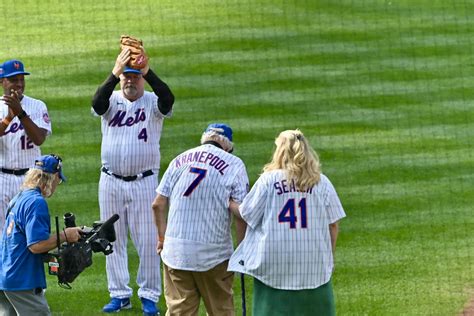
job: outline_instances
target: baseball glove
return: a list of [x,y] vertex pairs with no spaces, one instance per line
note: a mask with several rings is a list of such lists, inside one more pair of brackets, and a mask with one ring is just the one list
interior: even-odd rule
[[146,67],[149,58],[146,54],[143,46],[143,42],[139,39],[126,35],[122,35],[120,40],[121,50],[127,49],[128,48],[131,52],[130,56],[131,56],[130,60],[127,65],[128,67],[136,69],[142,69]]

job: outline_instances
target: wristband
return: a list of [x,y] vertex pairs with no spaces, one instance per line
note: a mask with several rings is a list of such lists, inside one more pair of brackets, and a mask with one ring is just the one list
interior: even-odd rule
[[11,120],[9,120],[6,116],[4,119],[3,117],[2,123],[8,127],[11,122]]
[[18,119],[21,120],[29,115],[27,114],[23,109],[21,113],[17,115]]
[[164,237],[159,236],[158,238],[160,243],[161,241],[163,243],[165,239]]

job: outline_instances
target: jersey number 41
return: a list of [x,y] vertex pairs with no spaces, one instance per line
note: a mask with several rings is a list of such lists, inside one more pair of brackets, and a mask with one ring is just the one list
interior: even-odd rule
[[[296,202],[293,198],[288,200],[280,212],[278,216],[279,223],[290,223],[290,228],[295,229],[297,225],[298,219],[296,215]],[[307,217],[306,198],[303,198],[298,202],[298,206],[300,210],[300,224],[301,228],[307,228]]]

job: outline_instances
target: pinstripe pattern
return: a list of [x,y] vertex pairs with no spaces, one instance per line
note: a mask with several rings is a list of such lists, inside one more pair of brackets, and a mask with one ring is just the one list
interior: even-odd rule
[[19,191],[22,183],[24,179],[24,176],[18,176],[2,173],[0,171],[0,230],[3,226],[5,221],[6,212],[8,205],[11,200]]
[[159,111],[157,107],[157,96],[150,92],[145,92],[143,96],[134,102],[129,101],[123,97],[121,91],[114,91],[110,99],[110,106],[108,110],[102,117],[102,164],[113,173],[125,176],[133,176],[151,169],[155,175],[129,182],[101,173],[99,185],[99,203],[102,220],[119,213],[120,219],[115,225],[117,239],[114,245],[114,253],[106,257],[106,266],[110,296],[120,298],[131,297],[133,293],[132,289],[129,285],[130,277],[128,270],[127,243],[129,232],[139,255],[140,261],[137,277],[137,283],[139,287],[138,296],[157,302],[161,293],[160,258],[155,251],[157,231],[153,221],[151,205],[155,196],[155,189],[158,184],[157,175],[159,171],[160,161],[159,143],[164,116]]
[[[334,187],[326,176],[321,175],[321,182],[306,192],[296,192],[286,179],[283,171],[279,170],[262,174],[239,208],[241,214],[248,226],[245,238],[232,256],[229,265],[229,270],[249,274],[255,277],[267,285],[279,289],[291,290],[312,289],[328,282],[331,276],[333,268],[333,259],[328,225],[344,217],[345,214]],[[296,219],[295,228],[290,228],[290,222],[283,222],[279,219],[283,209],[292,198],[295,202],[295,211]],[[299,203],[304,200],[306,207],[307,228],[302,228],[303,214]],[[243,260],[244,265],[238,263]],[[288,213],[282,213],[288,217]]]
[[[26,133],[20,123],[19,119],[16,116],[5,131],[5,135],[0,138],[0,166],[5,168],[12,169],[28,168],[32,166],[35,158],[39,157],[41,155],[40,148],[32,143],[28,143],[22,146],[22,140],[21,138],[26,136]],[[51,133],[51,125],[45,103],[39,100],[24,96],[21,101],[22,107],[28,114],[33,122],[39,127],[47,130],[49,136]],[[3,101],[0,101],[0,117],[6,117],[8,113],[8,106],[5,105]]]
[[[205,144],[182,153],[171,162],[163,177],[157,192],[162,195],[169,197],[170,206],[164,246],[161,259],[169,266],[175,269],[198,271],[207,271],[230,257],[233,249],[230,227],[231,223],[231,215],[228,209],[230,197],[240,204],[247,192],[248,184],[248,178],[245,166],[241,159],[213,145]],[[199,175],[189,171],[193,166],[206,171],[205,177],[196,186],[189,196],[184,196],[184,193],[196,179]]]
[[132,182],[126,182],[101,173],[99,184],[99,204],[101,211],[101,219],[106,219],[116,213],[121,217],[115,224],[117,239],[114,243],[114,252],[106,258],[106,267],[110,293],[111,297],[132,297],[132,289],[129,285],[130,277],[128,271],[127,240],[129,230],[133,242],[140,258],[140,263],[137,276],[137,282],[139,286],[138,295],[156,302],[161,294],[160,259],[155,250],[157,232],[152,217],[151,204],[155,196],[154,188],[159,184],[156,176],[151,176]]
[[[110,99],[110,106],[108,110],[102,117],[102,134],[103,134],[101,151],[102,163],[105,166],[113,173],[125,176],[135,175],[150,169],[157,171],[160,167],[160,155],[159,151],[160,147],[159,141],[160,141],[164,115],[160,113],[157,107],[157,96],[153,93],[145,91],[144,95],[133,103],[124,98],[121,91],[114,91]],[[146,140],[142,137],[146,131]],[[170,112],[166,117],[172,116]]]
[[[26,133],[17,117],[15,117],[5,131],[5,135],[0,137],[0,167],[8,169],[23,169],[31,167],[34,163],[34,160],[41,155],[40,147],[35,145],[26,137]],[[50,135],[52,130],[46,105],[41,101],[24,95],[21,101],[22,107],[36,125],[41,128],[47,130],[47,135]],[[6,208],[11,198],[18,193],[21,184],[25,176],[20,176],[0,174],[0,225],[3,227]],[[0,118],[8,116],[8,107],[0,99]]]

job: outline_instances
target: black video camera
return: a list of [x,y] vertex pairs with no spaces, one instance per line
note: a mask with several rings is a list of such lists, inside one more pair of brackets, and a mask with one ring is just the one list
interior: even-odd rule
[[[116,240],[115,230],[113,224],[119,219],[119,215],[115,214],[106,221],[98,221],[94,222],[92,228],[84,226],[80,228],[83,230],[82,236],[78,243],[82,243],[85,245],[90,245],[92,252],[103,252],[105,256],[113,252],[113,248],[111,243]],[[64,223],[66,228],[71,227],[76,227],[75,219],[75,215],[69,212],[64,214]]]
[[[109,255],[113,252],[113,248],[112,244],[116,239],[114,224],[119,218],[119,214],[115,214],[104,222],[100,221],[94,222],[92,228],[85,226],[81,227],[82,231],[82,237],[75,243],[64,242],[63,244],[60,244],[59,233],[59,227],[58,218],[56,215],[57,247],[57,253],[49,253],[48,261],[49,263],[49,274],[58,276],[58,283],[61,287],[71,289],[70,283],[87,267],[92,266],[92,252],[101,252],[105,255]],[[74,214],[69,212],[64,215],[64,223],[66,228],[71,227],[76,227],[75,218]]]

